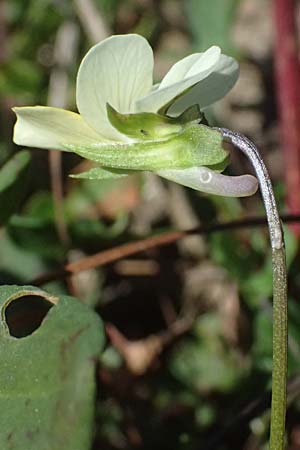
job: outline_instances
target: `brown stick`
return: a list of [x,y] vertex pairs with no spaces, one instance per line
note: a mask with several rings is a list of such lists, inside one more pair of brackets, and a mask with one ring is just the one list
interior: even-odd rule
[[[93,268],[106,265],[126,257],[157,247],[171,244],[185,237],[196,233],[203,234],[209,234],[222,231],[261,226],[265,226],[267,223],[265,217],[256,217],[247,219],[239,220],[217,224],[206,227],[197,227],[190,230],[166,232],[157,236],[150,237],[133,242],[124,244],[109,250],[102,251],[91,256],[82,259],[78,261],[66,264],[63,268],[55,272],[47,273],[40,276],[30,283],[34,285],[41,285],[47,282],[66,277],[66,276]],[[280,218],[287,223],[294,223],[300,221],[300,215],[284,215]]]

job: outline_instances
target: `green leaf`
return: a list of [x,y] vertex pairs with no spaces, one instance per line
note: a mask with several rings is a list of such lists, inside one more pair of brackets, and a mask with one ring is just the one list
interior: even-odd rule
[[0,170],[0,202],[1,206],[0,213],[0,225],[4,225],[11,215],[17,210],[24,195],[24,187],[30,160],[30,153],[27,151],[21,151],[11,158]]
[[241,367],[237,354],[227,348],[220,330],[222,329],[219,318],[212,313],[206,313],[198,319],[195,329],[196,336],[192,339],[187,339],[174,351],[170,361],[170,369],[174,377],[186,385],[189,389],[193,389],[197,392],[205,392],[212,391],[229,392],[239,380],[244,373],[245,369]]
[[19,58],[15,55],[6,66],[2,66],[1,70],[0,83],[0,93],[3,95],[17,96],[22,95],[23,91],[32,92],[36,91],[40,88],[41,76],[41,72],[39,72],[39,67],[36,62],[27,60],[23,58]]
[[9,236],[5,230],[3,230],[0,243],[1,247],[0,260],[0,270],[2,282],[6,282],[10,283],[15,282],[25,283],[30,280],[36,277],[47,270],[47,266],[40,255],[38,253],[29,251],[16,244]]
[[225,53],[232,53],[231,31],[235,10],[240,0],[210,0],[208,3],[207,0],[188,0],[186,3],[186,7],[187,15],[193,35],[194,35],[195,48],[199,51],[203,51],[212,45],[219,45]]
[[0,286],[0,343],[1,355],[0,378],[0,447],[4,450],[12,449],[17,450],[86,450],[90,449],[93,430],[95,384],[94,375],[95,365],[103,345],[103,329],[99,317],[87,307],[72,297],[55,297],[35,287]]
[[[57,238],[57,234],[54,223],[52,220],[42,216],[28,214],[24,215],[18,215],[16,214],[12,216],[7,228],[8,235],[18,247],[48,259],[63,259],[65,250]],[[48,245],[44,245],[46,241]]]
[[96,162],[107,168],[130,170],[148,170],[153,171],[163,169],[178,169],[191,167],[208,166],[212,166],[221,164],[227,160],[228,152],[223,149],[223,141],[220,133],[204,125],[191,124],[183,125],[183,131],[164,139],[147,140],[127,143],[116,142],[110,143],[103,143],[87,145],[65,145],[66,149],[75,153],[85,158]]

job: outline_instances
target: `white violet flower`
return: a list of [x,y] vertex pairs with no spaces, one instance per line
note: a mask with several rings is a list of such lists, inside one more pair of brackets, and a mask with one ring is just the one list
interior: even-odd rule
[[251,174],[233,177],[220,174],[228,162],[228,153],[223,149],[221,133],[200,123],[203,109],[220,99],[231,89],[238,77],[238,64],[234,59],[222,54],[219,47],[213,46],[203,53],[195,53],[184,58],[174,65],[159,84],[153,86],[153,52],[146,39],[136,34],[112,36],[92,47],[81,63],[77,76],[76,97],[79,114],[58,108],[39,106],[14,108],[17,118],[14,133],[14,142],[20,145],[73,152],[99,164],[88,172],[76,176],[80,178],[105,179],[126,176],[136,170],[150,170],[165,178],[203,192],[229,196],[251,196],[257,189],[257,180]]

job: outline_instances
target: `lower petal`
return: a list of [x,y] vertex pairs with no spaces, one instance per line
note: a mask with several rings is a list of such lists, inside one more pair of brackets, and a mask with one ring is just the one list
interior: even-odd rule
[[174,169],[160,170],[156,172],[159,176],[199,191],[211,194],[232,197],[240,197],[251,196],[257,191],[258,185],[257,179],[253,175],[231,176],[227,176],[214,171],[205,167],[192,167],[192,168],[176,170]]
[[13,139],[16,144],[24,146],[61,150],[66,151],[65,144],[71,144],[76,145],[89,144],[106,141],[107,140],[97,133],[84,122],[80,115],[63,109],[50,107],[36,106],[34,107],[17,107],[13,109],[17,116],[17,121],[14,128],[14,134]]

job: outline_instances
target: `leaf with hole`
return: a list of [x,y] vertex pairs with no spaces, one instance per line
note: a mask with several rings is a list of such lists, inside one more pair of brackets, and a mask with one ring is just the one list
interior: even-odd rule
[[34,287],[0,286],[0,347],[1,355],[0,378],[0,448],[4,450],[61,450],[88,450],[91,445],[93,426],[95,383],[94,375],[95,367],[103,345],[103,328],[99,317],[87,307],[72,297],[63,296],[58,298]]

